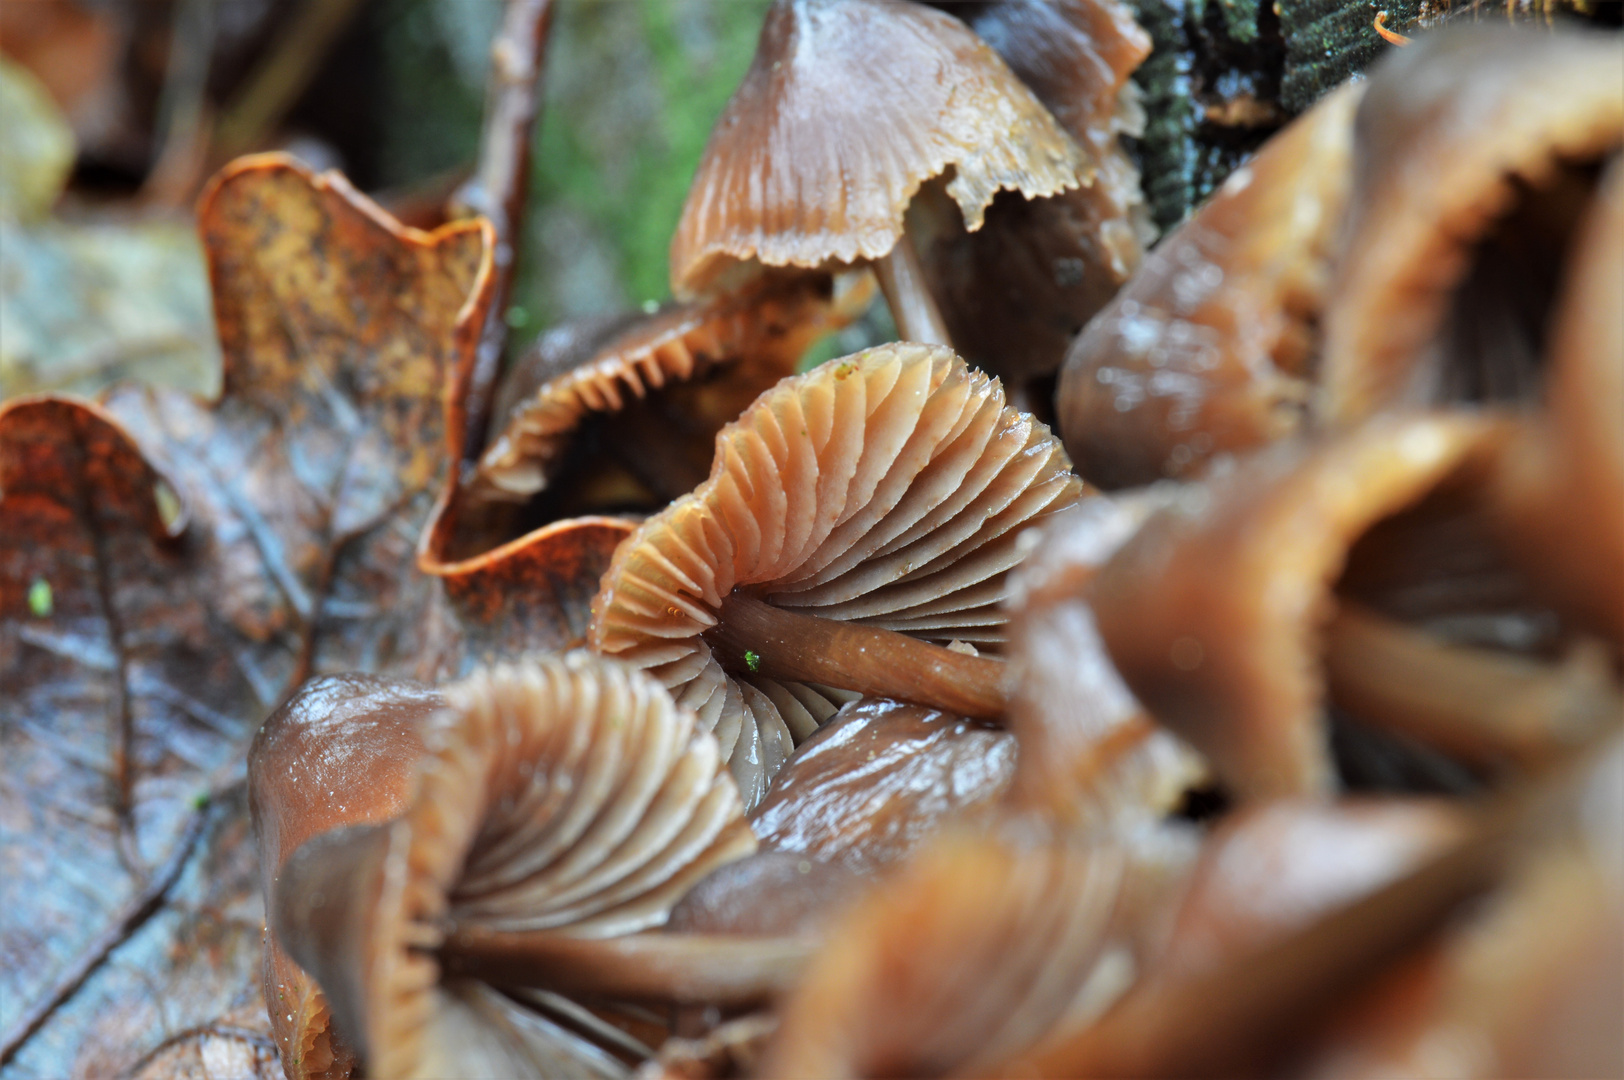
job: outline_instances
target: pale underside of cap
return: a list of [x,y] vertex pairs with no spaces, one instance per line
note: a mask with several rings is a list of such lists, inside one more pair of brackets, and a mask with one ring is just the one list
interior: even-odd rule
[[784,757],[850,696],[816,686],[726,673],[701,635],[716,623],[719,605],[736,588],[747,588],[777,606],[833,619],[858,622],[944,643],[957,639],[996,649],[1004,639],[1003,579],[1021,557],[1020,532],[1078,499],[1082,489],[1057,441],[1041,423],[1006,406],[1001,386],[942,347],[900,343],[876,348],[782,382],[718,435],[718,454],[706,483],[642,525],[619,549],[597,599],[590,641],[597,650],[650,670],[716,734],[748,805],[754,805]]

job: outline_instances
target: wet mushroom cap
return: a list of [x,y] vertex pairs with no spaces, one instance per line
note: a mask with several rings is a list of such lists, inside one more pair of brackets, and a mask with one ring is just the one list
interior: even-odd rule
[[[406,680],[349,674],[324,676],[309,681],[267,719],[256,734],[248,759],[250,809],[259,847],[262,891],[269,910],[284,864],[297,849],[313,838],[349,825],[389,821],[403,811],[409,800],[412,776],[423,749],[420,731],[445,702],[437,690]],[[342,1076],[353,1062],[353,1048],[331,1031],[328,1002],[309,975],[294,962],[273,926],[265,941],[263,968],[264,992],[274,1034],[283,1059],[294,1067],[293,1076],[318,1076],[331,1069]]]
[[1624,146],[1624,80],[1616,34],[1561,29],[1540,35],[1480,26],[1434,35],[1393,53],[1372,74],[1360,109],[1346,248],[1337,268],[1336,300],[1326,312],[1322,413],[1328,424],[1349,424],[1395,404],[1527,397],[1560,258],[1594,182],[1589,166]]
[[973,231],[996,192],[1008,188],[1036,198],[1076,186],[1089,169],[1086,156],[991,48],[953,17],[923,6],[867,0],[778,0],[769,11],[752,65],[713,131],[672,241],[672,288],[679,297],[717,289],[741,263],[807,267],[879,258],[889,252],[903,232],[904,210],[922,183],[953,168],[955,174],[947,189]]
[[1330,592],[1354,542],[1375,523],[1413,504],[1504,435],[1502,427],[1478,417],[1436,416],[1386,417],[1325,442],[1295,441],[1268,447],[1225,476],[1186,489],[1174,506],[1153,515],[1097,576],[1090,594],[1099,629],[1126,683],[1159,721],[1189,740],[1211,763],[1219,778],[1242,798],[1330,794],[1337,785],[1321,715],[1323,691],[1318,633],[1336,609]]
[[1082,489],[1052,434],[1029,417],[1005,406],[1000,386],[943,348],[899,342],[835,361],[779,384],[718,435],[716,461],[706,483],[645,523],[617,551],[598,598],[590,640],[595,649],[652,671],[719,739],[750,806],[792,749],[852,695],[725,670],[702,635],[716,624],[722,603],[736,588],[748,590],[775,607],[887,629],[944,643],[957,639],[995,648],[1004,639],[1003,577],[1021,558],[1020,531],[1079,498]]
[[1618,317],[1618,298],[1624,294],[1624,156],[1614,156],[1579,232],[1551,333],[1543,409],[1529,419],[1502,457],[1497,494],[1499,516],[1511,542],[1528,556],[1522,562],[1566,612],[1609,636],[1616,646],[1624,645],[1624,498],[1624,423],[1620,423],[1620,402],[1624,402],[1624,321]]
[[1162,241],[1138,272],[1077,338],[1066,357],[1057,391],[1056,410],[1062,435],[1084,478],[1112,489],[1197,473],[1214,456],[1274,441],[1300,429],[1306,416],[1317,333],[1348,193],[1354,113],[1364,87],[1355,83],[1337,91],[1264,145],[1195,215]]
[[[1144,120],[1131,74],[1150,52],[1150,39],[1116,0],[1046,0],[1040,3],[947,4],[942,9],[961,18],[1004,59],[1094,162],[1093,183],[1033,200],[1014,192],[1000,193],[988,208],[985,227],[969,233],[939,180],[925,185],[907,217],[932,294],[937,297],[954,344],[972,362],[1003,378],[1012,393],[1057,370],[1073,337],[1137,267],[1154,234],[1144,203],[1137,170],[1119,137],[1141,135]],[[1034,387],[1027,407],[1048,418],[1049,385]]]
[[[756,849],[735,787],[722,764],[715,741],[651,679],[617,663],[579,652],[483,670],[445,690],[450,705],[429,727],[413,800],[401,818],[369,838],[359,836],[337,860],[303,867],[314,880],[327,880],[328,907],[301,916],[334,940],[313,958],[324,986],[355,988],[340,1015],[364,1035],[369,1075],[442,1076],[487,1068],[511,1069],[529,1045],[562,1046],[517,1004],[503,1000],[485,983],[445,972],[435,951],[449,936],[547,931],[573,938],[601,938],[658,926],[689,887],[716,867]],[[278,902],[296,916],[308,889]],[[484,1044],[483,1055],[464,1060],[459,1053]]]
[[1045,815],[1081,832],[1114,833],[1162,818],[1176,807],[1188,791],[1207,780],[1208,767],[1187,743],[1154,721],[1124,683],[1101,637],[1089,600],[1090,585],[1103,566],[1152,514],[1175,499],[1166,486],[1124,496],[1094,495],[1052,516],[1042,527],[1033,550],[1011,577],[1009,658],[1012,670],[1008,724],[1020,747],[1008,803],[1021,811]]
[[[546,488],[562,461],[570,442],[587,418],[628,412],[630,419],[604,449],[614,455],[621,440],[652,424],[660,429],[660,443],[636,438],[645,453],[641,479],[667,498],[692,488],[708,470],[710,444],[716,430],[763,390],[790,373],[812,341],[844,324],[873,292],[866,282],[843,288],[836,299],[829,278],[798,274],[702,302],[674,306],[652,315],[602,319],[577,329],[568,327],[549,333],[501,387],[494,410],[493,435],[479,462],[469,493],[475,498],[522,502]],[[671,397],[671,408],[654,408],[651,398]],[[663,483],[666,472],[678,477]]]

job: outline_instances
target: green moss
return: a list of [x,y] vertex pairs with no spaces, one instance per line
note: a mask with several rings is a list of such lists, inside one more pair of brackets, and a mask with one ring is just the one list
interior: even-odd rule
[[1383,40],[1372,25],[1379,11],[1387,11],[1387,25],[1396,29],[1407,26],[1421,14],[1418,0],[1280,0],[1280,24],[1286,47],[1286,64],[1282,87],[1282,104],[1293,113],[1303,111],[1354,73],[1362,73],[1392,46]]

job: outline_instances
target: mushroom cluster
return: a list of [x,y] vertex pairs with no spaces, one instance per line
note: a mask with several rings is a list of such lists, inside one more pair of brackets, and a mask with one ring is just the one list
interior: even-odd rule
[[[1624,425],[1624,62],[1617,36],[1456,29],[1421,39],[1297,119],[1150,253],[1136,171],[1118,138],[1139,123],[1129,75],[1149,43],[1115,0],[1046,0],[936,7],[876,0],[775,0],[751,70],[716,128],[671,248],[676,308],[554,332],[506,378],[485,451],[452,481],[419,549],[424,571],[591,534],[604,569],[590,604],[578,585],[556,599],[584,649],[514,656],[440,687],[339,675],[313,681],[265,723],[249,766],[269,922],[264,985],[288,1076],[749,1076],[1624,1075],[1624,1065]],[[807,345],[865,303],[872,272],[904,338],[794,373]]]

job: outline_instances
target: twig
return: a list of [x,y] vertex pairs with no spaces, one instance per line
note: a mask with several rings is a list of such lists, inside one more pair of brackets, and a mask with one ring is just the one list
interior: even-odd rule
[[494,42],[479,165],[475,176],[457,197],[464,206],[491,219],[496,235],[494,295],[480,339],[466,401],[467,429],[464,433],[464,458],[476,456],[483,442],[494,385],[501,368],[507,337],[506,311],[517,266],[530,168],[531,142],[546,43],[553,13],[553,0],[508,0],[502,26]]

